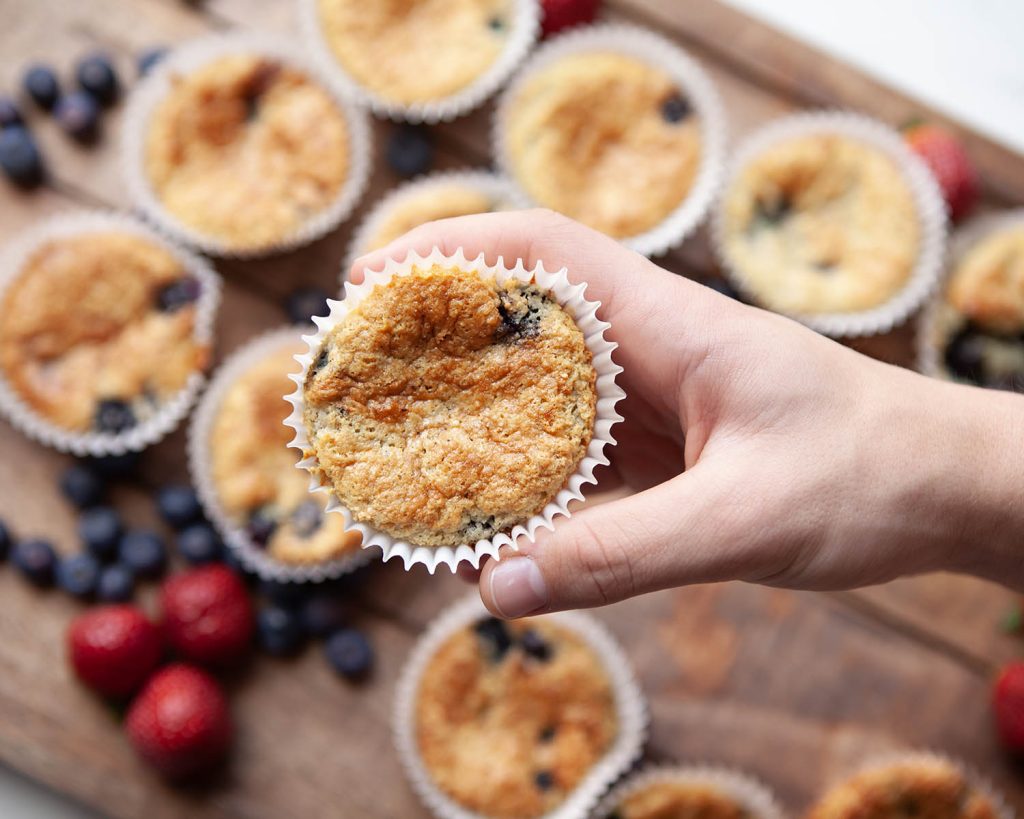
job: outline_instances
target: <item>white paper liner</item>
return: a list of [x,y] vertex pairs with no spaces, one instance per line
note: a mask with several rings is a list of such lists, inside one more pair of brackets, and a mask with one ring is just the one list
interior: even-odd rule
[[601,802],[594,815],[594,819],[605,819],[628,797],[652,785],[663,783],[678,783],[689,786],[708,786],[736,801],[755,819],[783,819],[783,813],[772,792],[760,781],[748,775],[729,768],[707,765],[651,766],[632,774],[614,788]]
[[[221,280],[205,260],[183,249],[135,219],[123,214],[99,211],[75,211],[58,215],[39,223],[23,234],[6,249],[0,262],[0,302],[6,289],[17,277],[33,252],[47,241],[91,233],[114,231],[136,235],[166,250],[180,262],[184,270],[200,282],[200,294],[196,307],[193,338],[200,344],[212,349],[215,318],[221,295]],[[189,376],[184,386],[173,396],[162,402],[153,415],[129,429],[119,433],[81,432],[60,427],[40,414],[22,398],[0,369],[0,410],[17,429],[46,446],[81,457],[88,456],[100,457],[141,450],[155,443],[172,431],[187,414],[205,381],[205,373],[199,370]]]
[[680,244],[697,228],[707,214],[720,185],[724,167],[727,137],[727,120],[719,95],[708,75],[693,58],[666,38],[642,28],[619,24],[601,24],[577,28],[549,40],[532,55],[500,98],[494,117],[492,134],[493,150],[498,167],[520,188],[524,197],[531,199],[517,180],[507,139],[507,123],[516,98],[523,87],[538,72],[566,56],[597,51],[613,51],[638,59],[670,74],[690,102],[701,125],[701,153],[699,170],[690,189],[681,203],[655,227],[641,234],[619,240],[625,245],[646,256],[659,255]]
[[368,88],[350,74],[338,60],[326,39],[320,24],[317,0],[299,0],[299,20],[302,37],[322,65],[332,74],[351,97],[380,117],[400,121],[431,124],[450,121],[476,108],[499,89],[530,51],[539,36],[541,11],[538,0],[513,0],[513,16],[504,48],[492,65],[473,82],[451,95],[434,100],[406,104],[391,100]]
[[[600,303],[584,299],[586,284],[574,285],[569,282],[566,268],[549,273],[540,262],[533,270],[527,270],[520,259],[509,269],[500,256],[495,265],[487,264],[483,253],[474,259],[466,259],[461,248],[452,256],[445,256],[436,247],[429,255],[421,256],[412,250],[401,263],[388,258],[382,271],[367,271],[363,285],[345,284],[345,300],[328,300],[330,311],[328,317],[314,317],[317,333],[302,337],[309,345],[309,351],[295,358],[302,364],[302,371],[292,376],[297,388],[287,399],[293,406],[293,412],[285,423],[297,433],[290,445],[304,452],[309,445],[303,418],[303,380],[326,335],[378,285],[387,284],[394,276],[409,275],[414,266],[453,266],[504,282],[511,278],[535,282],[553,294],[557,302],[568,310],[583,333],[597,376],[595,388],[597,401],[593,435],[583,459],[562,490],[536,515],[523,524],[516,525],[509,534],[501,533],[473,544],[437,547],[415,546],[354,519],[351,512],[311,473],[310,491],[330,494],[327,510],[344,514],[346,528],[360,531],[364,548],[380,547],[384,561],[400,557],[407,571],[412,565],[423,564],[432,575],[439,565],[447,565],[453,573],[459,564],[465,562],[478,569],[483,556],[497,557],[502,545],[517,549],[516,540],[523,535],[531,543],[541,527],[554,529],[553,518],[559,515],[570,516],[569,502],[583,499],[582,486],[595,482],[594,469],[610,463],[604,449],[615,444],[610,428],[623,418],[615,410],[615,404],[626,396],[614,379],[623,369],[614,363],[611,354],[619,346],[605,338],[605,331],[611,326],[596,316]],[[300,461],[298,467],[310,470],[315,464],[315,456]]]
[[511,182],[504,177],[488,171],[476,170],[457,170],[436,172],[420,176],[393,189],[373,206],[355,231],[349,246],[340,280],[343,287],[349,270],[356,259],[368,252],[367,244],[395,208],[432,190],[460,187],[472,189],[491,199],[494,205],[501,205],[503,210],[528,208],[528,202]]
[[[366,189],[372,164],[372,147],[369,123],[365,113],[352,102],[337,82],[320,69],[317,63],[296,50],[289,42],[266,34],[234,32],[207,36],[187,42],[173,51],[148,73],[131,92],[123,117],[121,167],[130,198],[146,219],[171,236],[214,256],[236,258],[257,258],[297,248],[314,241],[334,229],[350,215]],[[348,138],[348,172],[340,191],[329,206],[310,218],[297,230],[272,245],[251,248],[231,246],[222,239],[186,224],[166,209],[150,183],[145,170],[145,146],[150,117],[157,105],[167,96],[173,77],[186,75],[223,56],[242,53],[262,55],[299,70],[330,94],[345,118]]]
[[369,562],[373,554],[362,549],[318,562],[298,564],[277,560],[250,538],[244,529],[233,520],[222,506],[213,476],[209,441],[221,404],[229,389],[251,368],[276,351],[301,344],[301,330],[297,327],[282,327],[257,336],[232,353],[218,368],[192,417],[188,432],[187,453],[190,476],[207,516],[217,529],[225,543],[244,565],[265,580],[300,583],[319,582],[349,573]]
[[881,122],[853,112],[825,110],[791,115],[777,119],[749,135],[738,148],[726,174],[712,218],[712,244],[726,276],[737,289],[755,304],[763,303],[748,283],[744,272],[733,265],[726,251],[725,222],[725,205],[731,185],[745,166],[770,146],[804,136],[823,133],[844,135],[878,149],[892,159],[907,183],[916,206],[920,229],[920,246],[917,260],[905,284],[885,303],[867,310],[840,313],[786,314],[816,331],[835,338],[866,336],[886,333],[902,323],[921,306],[937,286],[943,263],[947,233],[947,210],[941,191],[924,162],[906,146],[899,133]]
[[961,324],[963,317],[945,298],[945,285],[967,253],[981,241],[991,235],[1016,226],[1024,226],[1024,208],[976,217],[956,231],[952,236],[949,246],[946,274],[924,309],[916,337],[918,370],[928,376],[961,382],[949,372],[943,361],[945,343]]
[[[647,707],[628,658],[605,627],[594,618],[581,612],[563,612],[542,616],[582,638],[599,657],[612,685],[618,722],[618,734],[611,748],[560,806],[539,819],[573,819],[587,815],[612,783],[639,757],[646,739],[649,717]],[[453,604],[434,620],[414,647],[397,683],[393,721],[395,743],[408,778],[418,795],[435,816],[445,819],[487,819],[464,808],[437,787],[422,760],[416,740],[415,704],[419,682],[430,660],[448,637],[479,618],[491,616],[474,593]]]

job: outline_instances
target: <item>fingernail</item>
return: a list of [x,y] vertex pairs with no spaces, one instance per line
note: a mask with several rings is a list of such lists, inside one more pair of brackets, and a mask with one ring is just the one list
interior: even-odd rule
[[498,562],[490,575],[490,587],[491,599],[495,609],[503,618],[512,619],[532,613],[546,605],[548,601],[547,589],[541,571],[531,557],[516,557]]

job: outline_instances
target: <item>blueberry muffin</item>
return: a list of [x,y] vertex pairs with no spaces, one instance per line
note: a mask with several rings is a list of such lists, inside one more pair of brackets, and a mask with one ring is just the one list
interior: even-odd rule
[[605,819],[755,819],[747,807],[727,793],[711,784],[683,781],[675,781],[669,778],[652,781],[629,792],[605,815]]
[[330,94],[302,71],[271,58],[250,54],[224,55],[189,73],[173,76],[170,90],[151,113],[144,141],[144,174],[162,208],[182,225],[232,251],[259,252],[288,241],[307,223],[337,201],[350,171],[350,140],[345,113]]
[[522,189],[535,203],[556,210],[615,238],[629,239],[654,228],[684,202],[694,183],[702,157],[701,123],[688,97],[669,73],[651,64],[622,53],[595,51],[566,55],[528,75],[505,102],[504,131],[504,162]]
[[967,251],[955,267],[936,315],[937,342],[942,352],[943,375],[985,387],[1024,391],[1024,221],[988,235]]
[[833,133],[820,133],[786,139],[763,150],[742,168],[732,181],[724,200],[723,238],[726,260],[761,304],[783,312],[806,315],[865,311],[884,304],[906,285],[915,268],[921,243],[921,225],[912,191],[899,167],[884,151],[855,138]]
[[0,365],[9,384],[24,403],[56,427],[77,433],[123,433],[150,419],[186,386],[190,376],[205,369],[211,350],[196,338],[196,309],[203,285],[164,246],[135,233],[112,229],[91,231],[47,240],[29,254],[0,298]]
[[460,630],[447,639],[428,662],[417,690],[414,710],[416,746],[430,777],[443,792],[464,808],[489,817],[537,817],[557,808],[610,749],[619,729],[611,683],[594,651],[571,631],[541,617],[507,623],[488,617]]
[[296,369],[295,355],[305,347],[299,342],[281,347],[247,369],[225,391],[211,425],[208,444],[212,477],[218,503],[228,518],[273,559],[288,564],[308,564],[333,559],[359,550],[360,538],[357,532],[345,533],[343,516],[325,513],[325,495],[308,493],[308,475],[296,468],[296,453],[287,447],[293,432],[282,424],[291,409],[283,397],[295,388],[287,375]]
[[975,788],[955,765],[939,757],[921,756],[875,768],[861,773],[838,785],[826,793],[809,812],[808,819],[997,819],[998,813],[991,798]]

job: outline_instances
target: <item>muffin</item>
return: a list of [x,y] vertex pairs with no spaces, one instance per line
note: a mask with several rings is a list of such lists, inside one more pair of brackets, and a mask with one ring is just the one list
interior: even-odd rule
[[920,819],[998,819],[999,811],[992,797],[975,787],[955,764],[941,757],[921,754],[865,770],[831,789],[809,810],[808,819],[906,819],[911,816]]
[[538,280],[482,274],[478,265],[447,259],[426,264],[412,263],[407,270],[370,289],[335,325],[326,321],[301,387],[300,420],[293,423],[306,437],[306,464],[321,485],[328,487],[354,519],[393,539],[428,548],[468,545],[508,532],[543,510],[566,485],[587,452],[593,433],[597,406],[596,377],[591,350],[573,317]]
[[663,767],[645,770],[627,778],[604,799],[596,815],[600,819],[780,819],[781,813],[771,793],[757,781],[730,770],[702,767]]

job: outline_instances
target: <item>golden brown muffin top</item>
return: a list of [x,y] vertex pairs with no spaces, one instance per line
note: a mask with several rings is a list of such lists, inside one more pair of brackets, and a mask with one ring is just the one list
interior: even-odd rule
[[954,271],[948,287],[947,299],[961,314],[970,318],[983,328],[997,332],[1012,333],[1024,329],[1024,224],[998,231],[980,241],[967,252]]
[[750,814],[743,805],[713,785],[667,780],[655,781],[628,794],[615,808],[609,816],[617,819],[746,819]]
[[561,490],[587,451],[596,414],[595,373],[581,330],[549,293],[534,285],[511,280],[501,285],[474,272],[436,265],[393,278],[387,285],[377,287],[326,336],[304,384],[304,419],[317,474],[359,521],[417,545],[438,546],[471,543],[503,531],[539,512]]
[[377,228],[367,241],[365,247],[359,249],[359,253],[366,253],[383,247],[409,231],[430,221],[488,212],[497,204],[492,197],[478,189],[458,183],[447,185],[432,186],[415,195],[411,195],[396,202],[381,219]]
[[439,788],[462,806],[492,817],[536,817],[559,806],[608,750],[619,731],[611,684],[597,654],[574,633],[539,617],[505,623],[489,617],[450,636],[431,659],[421,679],[415,707],[416,739],[424,764]]

